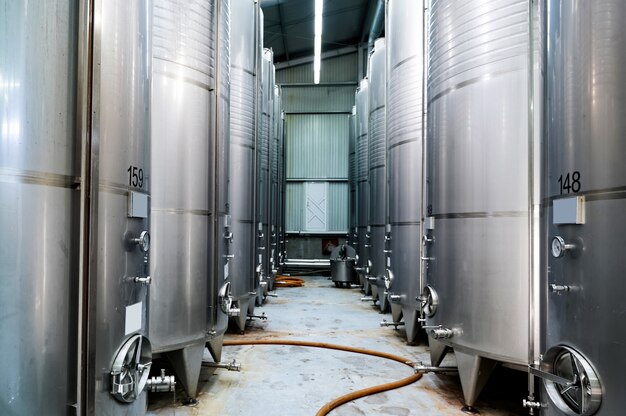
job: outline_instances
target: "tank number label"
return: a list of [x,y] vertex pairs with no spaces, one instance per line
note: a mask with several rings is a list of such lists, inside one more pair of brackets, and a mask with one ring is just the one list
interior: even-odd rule
[[561,195],[565,194],[576,193],[580,191],[581,184],[580,181],[580,176],[581,176],[579,171],[575,171],[567,174],[565,176],[561,175],[558,180],[559,187]]
[[143,169],[136,166],[130,165],[127,170],[129,179],[128,184],[130,186],[141,188],[143,187],[143,183],[144,177]]

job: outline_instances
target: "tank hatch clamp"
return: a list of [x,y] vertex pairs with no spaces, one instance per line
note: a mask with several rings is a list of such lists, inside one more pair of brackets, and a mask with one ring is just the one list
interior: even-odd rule
[[235,317],[240,316],[241,312],[239,308],[233,307],[233,299],[230,288],[231,282],[226,282],[220,289],[218,296],[218,300],[220,307],[221,311],[225,314],[230,317]]
[[123,344],[115,355],[110,372],[111,394],[119,401],[125,403],[130,403],[137,399],[144,389],[147,383],[152,362],[152,352],[150,343],[147,338],[139,334],[136,334],[131,337]]

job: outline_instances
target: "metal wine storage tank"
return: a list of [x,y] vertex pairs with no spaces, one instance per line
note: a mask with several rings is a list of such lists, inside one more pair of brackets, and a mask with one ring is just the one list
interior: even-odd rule
[[231,79],[230,102],[230,159],[228,196],[231,219],[232,237],[230,248],[234,257],[230,265],[231,289],[234,303],[240,310],[240,315],[235,320],[240,330],[244,330],[247,312],[251,303],[253,308],[255,297],[249,298],[255,290],[255,243],[256,235],[254,202],[256,177],[255,158],[255,141],[257,98],[257,40],[256,36],[258,6],[254,0],[231,0]]
[[369,186],[368,177],[369,173],[368,164],[368,155],[369,151],[368,146],[368,80],[365,78],[360,82],[356,92],[355,100],[356,104],[357,129],[356,150],[357,176],[357,243],[357,272],[365,293],[369,295],[370,289],[370,285],[366,278],[369,272]]
[[386,211],[387,199],[386,190],[387,186],[386,171],[386,142],[385,119],[386,71],[386,50],[384,38],[380,38],[375,41],[373,52],[370,57],[368,80],[369,78],[369,145],[368,160],[369,176],[369,205],[370,246],[369,257],[371,264],[368,279],[371,283],[372,295],[374,301],[378,300],[379,308],[384,312],[388,308],[388,304],[384,282],[386,254],[386,225],[387,215]]
[[154,255],[151,264],[151,278],[150,338],[155,353],[166,353],[189,396],[195,398],[207,333],[209,280],[214,277],[211,267],[214,260],[215,238],[214,221],[215,215],[214,190],[208,185],[215,182],[215,116],[216,6],[213,0],[193,0],[183,4],[170,0],[153,0],[153,79],[152,102],[152,165],[159,168],[152,171],[151,232]]
[[89,321],[87,327],[92,329],[83,351],[87,360],[86,379],[95,385],[87,391],[87,412],[100,415],[143,414],[146,406],[145,386],[151,362],[151,347],[145,335],[148,329],[148,290],[151,280],[149,273],[150,237],[148,233],[150,209],[149,204],[151,181],[150,157],[151,19],[151,1],[94,1],[93,62],[91,128],[91,177],[93,225],[89,233],[89,302],[83,308]]
[[387,147],[388,211],[390,231],[387,283],[392,316],[395,324],[404,319],[408,342],[414,342],[421,326],[418,321],[419,303],[416,299],[422,291],[421,270],[421,243],[423,157],[423,130],[424,24],[424,10],[422,1],[408,0],[390,0],[387,4],[387,27],[386,31],[387,53]]
[[[623,221],[626,210],[626,165],[623,160],[626,153],[626,87],[623,76],[626,72],[626,33],[624,27],[626,4],[621,0],[581,1],[564,1],[552,0],[548,2],[547,86],[546,139],[547,165],[546,174],[545,241],[544,253],[549,271],[542,285],[545,312],[542,370],[560,376],[564,381],[560,383],[543,379],[548,394],[541,401],[547,404],[546,415],[621,415],[626,405],[623,382],[624,378],[626,334],[623,329],[625,283],[623,275],[626,264],[623,255],[626,244]],[[568,389],[566,382],[574,382]]]
[[270,150],[272,130],[273,97],[274,93],[273,82],[273,52],[269,49],[264,49],[263,54],[261,74],[260,103],[260,120],[257,144],[257,187],[256,197],[257,211],[256,215],[257,221],[257,270],[259,274],[259,289],[257,293],[257,305],[261,305],[270,288],[271,270],[270,261],[271,257],[270,200],[271,185],[270,166]]
[[430,10],[428,84],[428,195],[429,237],[433,241],[427,245],[427,286],[424,295],[433,361],[438,366],[446,347],[454,347],[467,406],[472,405],[496,363],[505,362],[524,370],[534,358],[536,343],[536,291],[539,275],[539,184],[541,113],[541,35],[537,3],[519,0],[483,0],[463,3],[441,0],[432,2]]
[[279,271],[281,259],[280,250],[280,241],[282,230],[282,208],[280,171],[281,167],[280,159],[282,142],[282,135],[283,131],[282,127],[281,106],[281,91],[279,86],[274,86],[273,110],[272,119],[273,123],[272,138],[270,149],[270,163],[271,185],[270,201],[271,229],[271,270],[272,278],[270,281],[271,284],[269,289],[273,291],[275,276]]
[[79,186],[80,167],[77,156],[80,152],[75,127],[78,32],[76,28],[79,13],[77,1],[54,2],[4,1],[2,23],[0,27],[0,90],[3,98],[0,102],[0,282],[0,353],[3,358],[3,376],[0,382],[0,415],[68,414],[68,404],[77,400],[71,386],[75,384],[76,330],[76,299],[78,280],[78,248]]
[[238,308],[233,306],[231,287],[232,276],[230,272],[233,256],[230,245],[232,238],[232,220],[230,214],[228,199],[230,104],[230,0],[217,0],[217,31],[216,94],[215,130],[216,134],[215,147],[216,160],[213,180],[215,197],[214,196],[216,218],[214,231],[215,239],[214,261],[211,268],[211,273],[209,278],[208,299],[209,316],[207,328],[208,337],[207,346],[215,362],[220,362],[223,342],[223,336],[227,329],[229,317],[237,317],[242,311]]
[[357,127],[356,106],[353,106],[351,113],[349,116],[349,152],[348,161],[349,169],[348,173],[349,177],[349,207],[348,212],[349,218],[348,245],[356,249],[357,245],[357,182],[357,164],[356,151]]

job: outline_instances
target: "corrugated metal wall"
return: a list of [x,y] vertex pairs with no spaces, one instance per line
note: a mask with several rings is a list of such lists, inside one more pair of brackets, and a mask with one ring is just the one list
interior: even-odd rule
[[321,85],[313,85],[312,63],[288,68],[277,71],[275,80],[282,85],[282,100],[285,113],[285,147],[287,188],[286,193],[286,232],[297,233],[307,233],[306,224],[307,182],[327,182],[327,233],[346,234],[348,227],[348,139],[349,130],[348,117],[354,104],[354,94],[358,79],[358,54],[354,53],[321,61]]

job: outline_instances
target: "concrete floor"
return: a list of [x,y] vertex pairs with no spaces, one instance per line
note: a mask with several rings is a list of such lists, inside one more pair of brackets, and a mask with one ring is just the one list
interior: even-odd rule
[[[180,400],[185,394],[179,389],[175,403],[173,394],[153,394],[150,398],[148,415],[290,416],[313,416],[322,405],[335,398],[352,391],[406,377],[412,373],[405,365],[382,359],[344,352],[292,346],[242,346],[224,348],[222,360],[226,362],[235,359],[242,365],[242,372],[229,372],[225,370],[202,371],[198,403],[193,407],[180,405]],[[427,345],[407,346],[402,329],[381,328],[378,323],[383,319],[391,320],[390,315],[383,315],[369,302],[361,302],[359,289],[338,289],[325,277],[306,277],[305,288],[277,288],[277,298],[269,297],[265,306],[254,311],[265,312],[268,317],[268,321],[251,321],[244,335],[229,332],[226,339],[294,339],[327,342],[388,352],[430,365]],[[331,412],[331,416],[384,415],[404,416],[415,415],[462,415],[462,392],[457,375],[426,374],[415,384],[354,401]],[[485,388],[477,405],[483,415],[524,415],[521,403],[526,394],[526,376],[514,370],[499,369]],[[454,356],[450,354],[442,365],[455,365]]]

